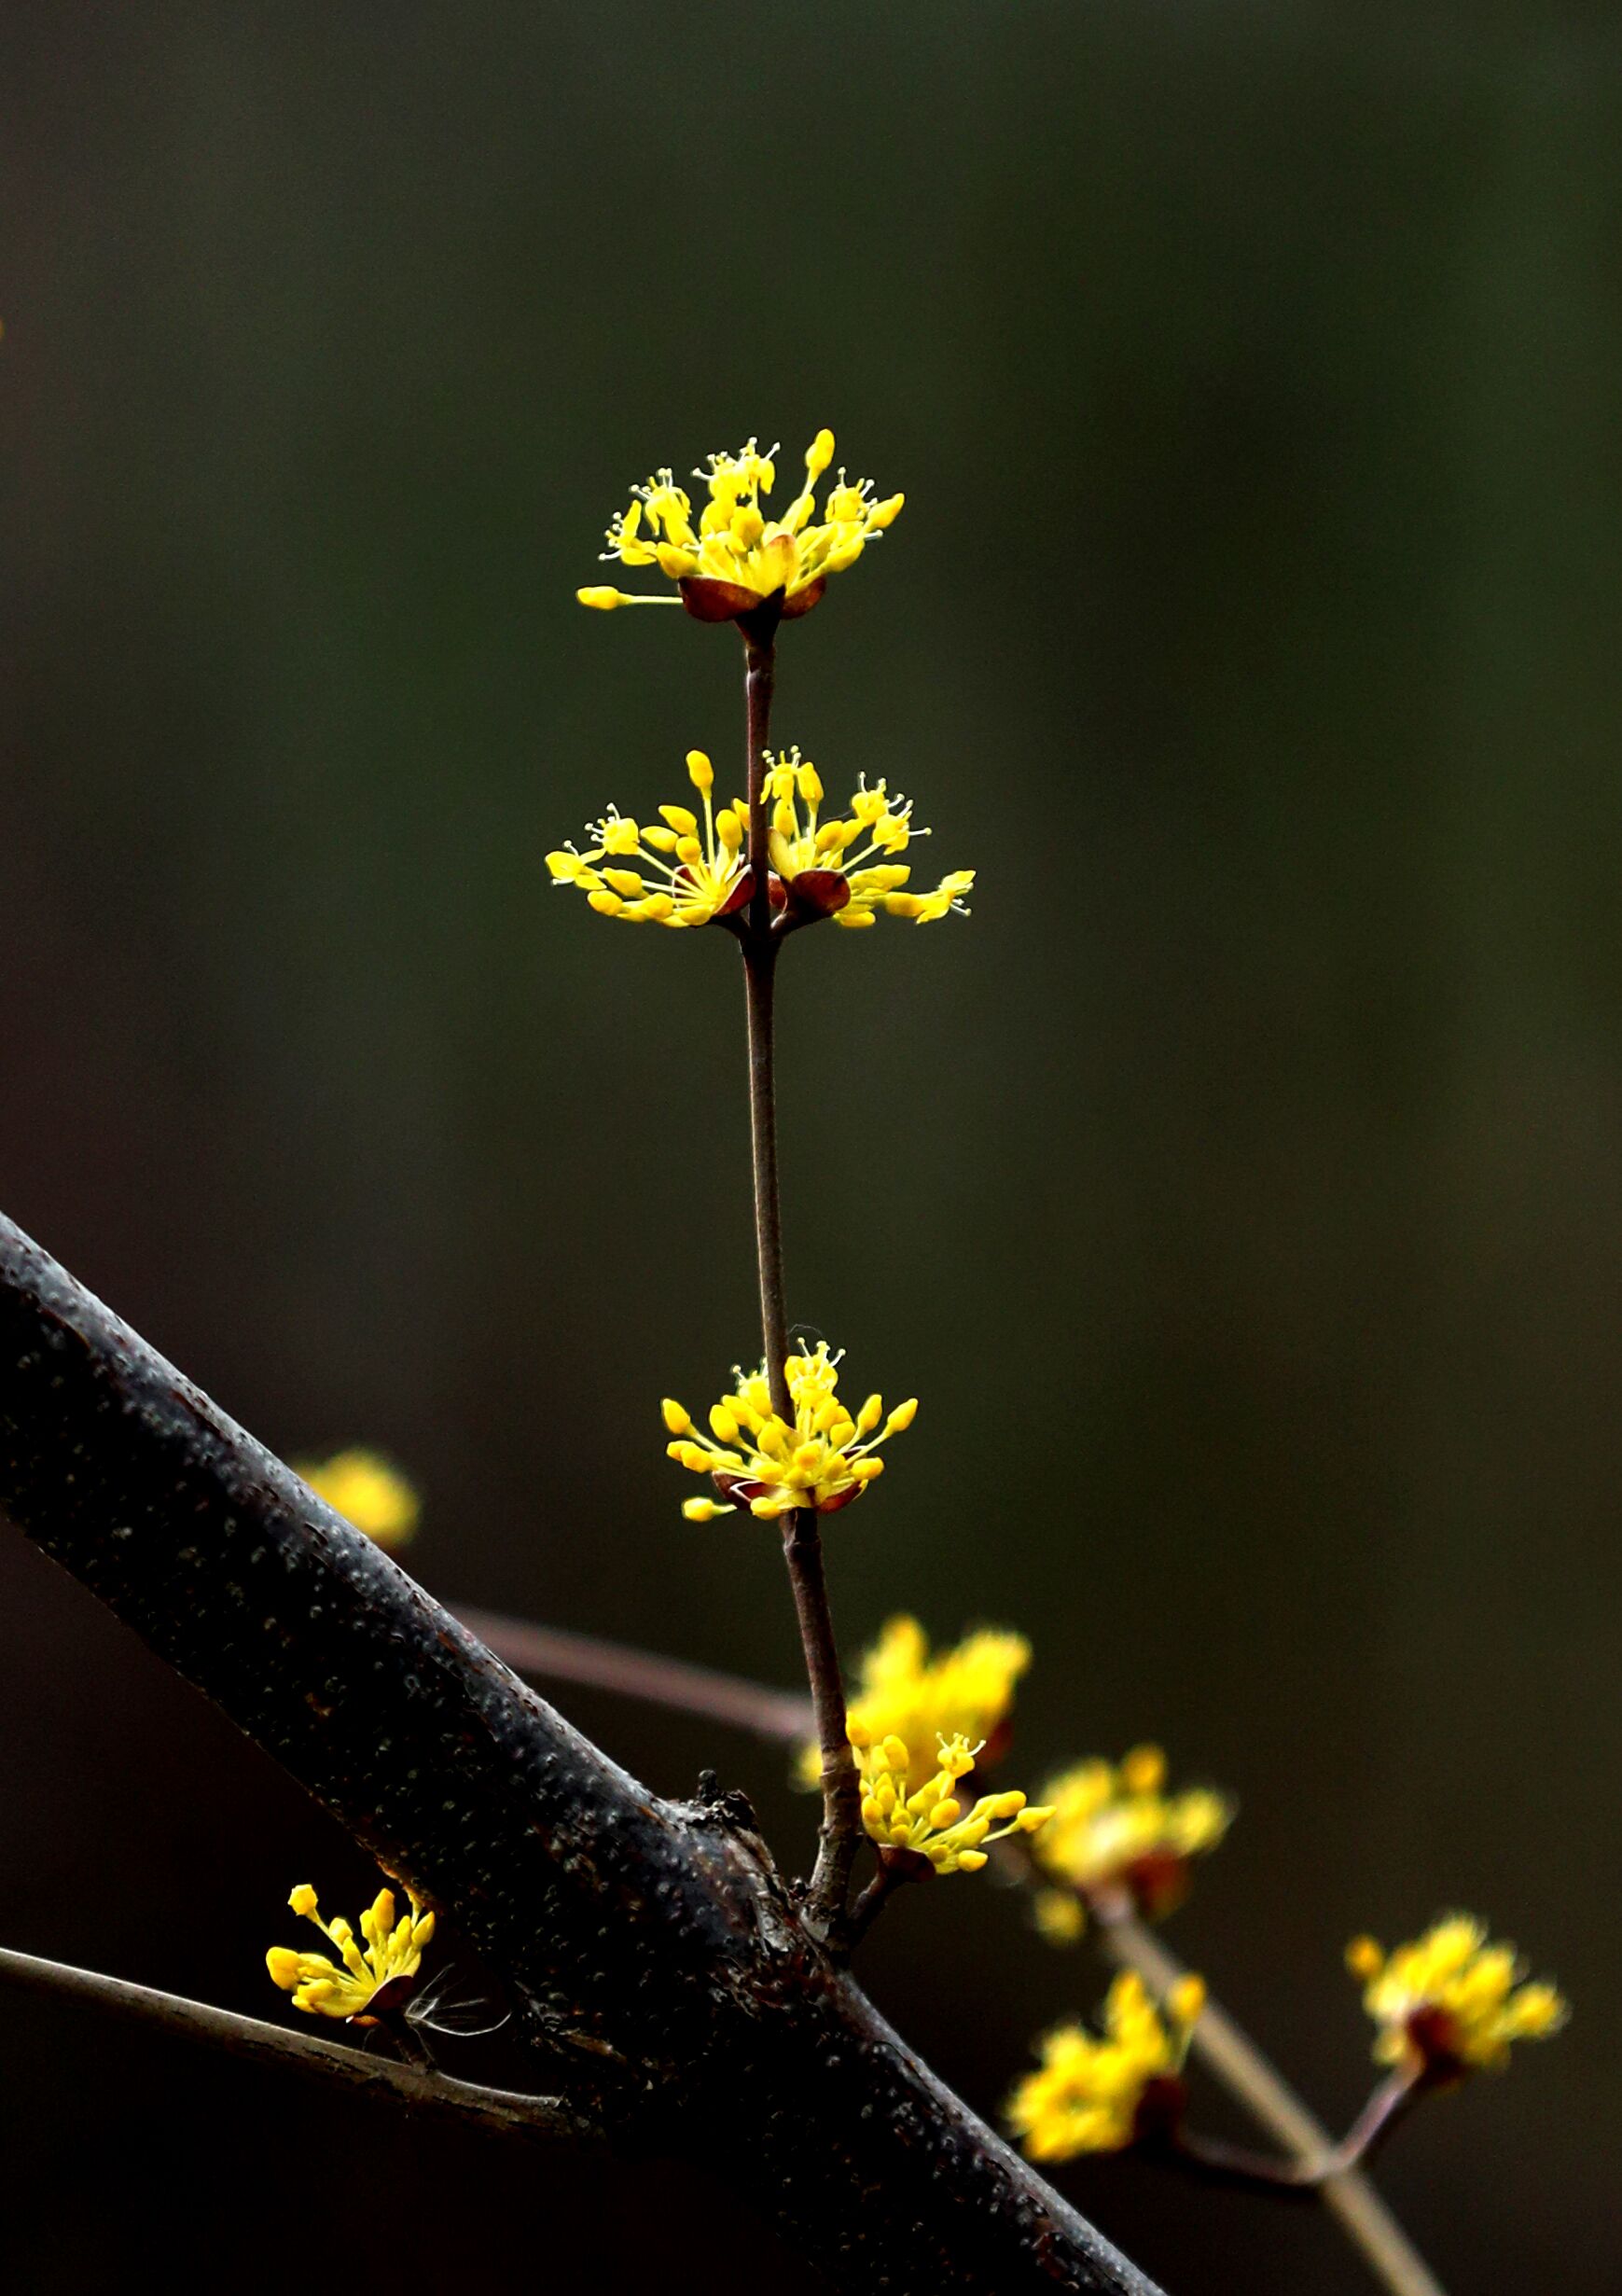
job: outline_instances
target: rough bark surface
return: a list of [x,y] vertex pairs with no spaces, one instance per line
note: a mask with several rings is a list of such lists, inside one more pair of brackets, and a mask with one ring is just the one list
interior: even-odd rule
[[1148,2282],[930,2073],[802,1931],[793,1901],[741,1809],[669,1802],[650,1793],[575,1730],[373,1544],[361,1537],[9,1222],[0,1218],[0,1500],[14,1521],[277,1760],[396,1875],[457,1921],[514,1992],[545,2089],[565,2088],[629,2143],[699,2154],[726,2174],[839,2284],[853,2289],[1013,2295],[1059,2289],[1157,2296]]

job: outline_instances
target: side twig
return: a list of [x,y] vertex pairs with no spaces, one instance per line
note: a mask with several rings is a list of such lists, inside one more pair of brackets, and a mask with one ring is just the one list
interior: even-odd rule
[[1398,2070],[1378,2085],[1345,2136],[1327,2152],[1313,2157],[1272,2158],[1189,2129],[1179,2129],[1156,2148],[1158,2156],[1212,2180],[1289,2197],[1317,2199],[1327,2182],[1344,2177],[1368,2160],[1411,2109],[1428,2084],[1410,2071]]
[[0,1947],[0,1983],[70,1998],[220,2048],[233,2055],[294,2070],[350,2093],[386,2101],[489,2132],[529,2138],[580,2140],[598,2136],[596,2125],[559,2098],[476,2085],[319,2038],[118,1978]]
[[516,1672],[601,1690],[738,1728],[772,1743],[794,1744],[811,1737],[815,1727],[812,1705],[804,1694],[778,1691],[696,1664],[599,1638],[459,1605],[454,1613],[469,1630]]
[[[1333,2160],[1337,2150],[1333,2137],[1306,2108],[1252,2040],[1218,2005],[1208,2003],[1193,2031],[1191,2050],[1265,2129],[1310,2170]],[[1391,2296],[1445,2296],[1444,2289],[1361,2167],[1351,2167],[1328,2173],[1317,2187],[1324,2203]],[[1134,1969],[1158,1996],[1163,1998],[1187,1971],[1128,1908],[1094,1904],[1098,1933],[1104,1951],[1121,1966]]]

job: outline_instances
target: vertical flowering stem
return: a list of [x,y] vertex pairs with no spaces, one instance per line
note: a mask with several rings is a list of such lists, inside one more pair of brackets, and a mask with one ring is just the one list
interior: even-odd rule
[[774,1065],[774,995],[777,950],[770,939],[758,942],[751,930],[743,944],[747,1016],[755,1225],[764,1359],[773,1412],[791,1426],[794,1412],[786,1380],[787,1333],[775,1114]]
[[745,634],[746,787],[749,814],[749,860],[754,883],[748,915],[749,939],[744,943],[746,962],[751,955],[750,941],[769,964],[771,958],[769,834],[765,755],[769,743],[775,675],[775,613],[768,629],[757,615],[750,618],[756,627]]
[[[764,1359],[773,1411],[791,1426],[795,1416],[786,1379],[787,1332],[774,1088],[774,995],[777,943],[772,927],[765,758],[774,677],[775,614],[769,629],[746,631],[746,721],[749,848],[753,892],[742,942],[746,990],[755,1218]],[[783,1517],[783,1547],[811,1695],[822,1765],[824,1816],[809,1909],[823,1923],[837,1924],[846,1911],[851,1871],[861,1832],[859,1779],[846,1732],[846,1703],[828,1598],[816,1510],[797,1507]]]

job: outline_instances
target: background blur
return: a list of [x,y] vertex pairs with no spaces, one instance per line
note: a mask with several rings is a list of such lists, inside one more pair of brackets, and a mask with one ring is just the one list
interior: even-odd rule
[[[778,725],[841,789],[865,769],[918,796],[929,862],[980,870],[972,922],[797,941],[783,983],[790,1312],[849,1349],[853,1384],[925,1398],[880,1494],[831,1526],[832,1579],[850,1646],[905,1606],[942,1635],[990,1617],[1037,1639],[1010,1779],[1153,1734],[1243,1812],[1171,1934],[1332,2119],[1362,2096],[1368,2035],[1338,1955],[1354,1927],[1402,1937],[1453,1902],[1483,1910],[1574,1997],[1570,2034],[1419,2119],[1381,2179],[1450,2288],[1614,2289],[1622,2255],[1613,2181],[1622,1114],[1618,570],[1622,47],[1612,12],[952,0],[927,6],[162,5],[102,11],[15,4],[4,17],[4,730],[0,1204],[259,1435],[292,1454],[358,1438],[392,1448],[428,1494],[415,1568],[436,1591],[794,1683],[793,1617],[770,1538],[683,1525],[656,1400],[706,1400],[754,1343],[739,982],[724,939],[616,930],[547,887],[541,856],[612,798],[636,813],[679,791],[685,748],[741,746],[739,647],[675,615],[590,617],[572,603],[629,480],[758,431],[792,471],[815,426],[908,507],[894,532],[783,645]],[[174,2286],[371,2288],[498,2271],[603,2290],[808,2284],[759,2228],[672,2173],[492,2156],[54,2004],[8,2001],[0,2247],[21,2288],[102,2291],[159,2254]],[[336,1829],[70,1583],[14,1537],[0,1544],[5,1940],[276,2015],[261,1962],[295,1879],[357,1901],[370,1872]],[[979,2107],[994,2109],[1039,2027],[1102,1992],[1097,1965],[1039,1945],[1010,1894],[961,1883],[897,1904],[866,1958],[880,2001]],[[1065,2188],[1176,2295],[1366,2287],[1326,2222],[1101,2162],[1061,2173]],[[566,1710],[656,1788],[685,1792],[705,1761],[755,1795],[783,1852],[804,1855],[813,1818],[772,1750],[609,1700],[565,1692]]]

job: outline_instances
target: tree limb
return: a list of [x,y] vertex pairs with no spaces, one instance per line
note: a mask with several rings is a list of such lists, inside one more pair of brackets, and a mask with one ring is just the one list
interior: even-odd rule
[[562,1719],[371,1543],[354,1530],[9,1223],[0,1219],[0,1502],[22,1528],[279,1760],[394,1874],[457,1921],[516,1998],[521,2037],[572,2066],[565,2084],[586,2115],[616,2132],[719,2162],[793,2244],[849,2289],[928,2289],[934,2296],[1155,2295],[1152,2286],[922,2065],[807,1935],[761,1842],[726,1802],[700,1808],[653,1796]]

